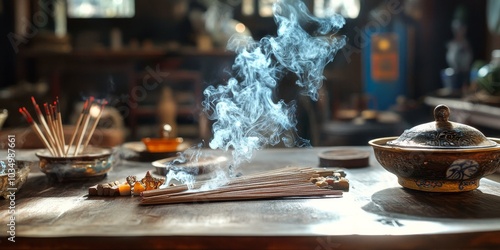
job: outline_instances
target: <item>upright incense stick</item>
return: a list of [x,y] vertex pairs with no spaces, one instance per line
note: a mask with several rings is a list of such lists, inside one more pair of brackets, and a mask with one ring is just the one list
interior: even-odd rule
[[101,102],[101,106],[98,114],[96,118],[85,142],[83,148],[84,149],[87,147],[96,128],[98,124],[104,110],[105,106],[107,103],[106,99]]
[[70,148],[73,144],[78,132],[80,128],[81,122],[82,122],[85,111],[87,109],[89,102],[89,100],[86,100],[84,103],[82,110],[77,120],[75,130],[74,130],[67,149],[65,153],[65,155],[66,157],[69,153]]
[[51,146],[57,153],[57,154],[61,153],[56,149],[56,142],[46,121],[39,106],[36,102],[35,98],[32,96],[31,98],[37,115],[40,123],[41,123],[46,133],[47,139],[48,137],[48,141]]
[[33,130],[53,156],[66,157],[70,154],[70,148],[75,148],[71,155],[76,156],[87,147],[90,140],[95,130],[102,115],[102,111],[107,103],[106,99],[99,102],[101,105],[101,109],[90,130],[88,128],[90,120],[90,109],[94,103],[94,97],[91,96],[89,99],[84,102],[83,108],[77,122],[70,141],[66,146],[63,123],[60,107],[60,103],[58,97],[52,104],[44,103],[45,117],[42,112],[33,95],[31,98],[40,126],[34,121],[31,115],[25,107],[20,108],[19,111],[24,117]]
[[56,102],[55,100],[54,104],[56,108],[58,124],[57,124],[59,128],[59,132],[63,147],[63,150],[65,150],[64,147],[66,143],[65,142],[64,129],[63,125],[61,112],[60,108],[59,101],[58,97],[56,97]]
[[54,102],[54,105],[50,104],[50,110],[52,118],[53,126],[56,139],[57,137],[58,143],[61,147],[61,149],[64,153],[65,148],[65,144],[63,142],[63,134],[61,134],[61,130],[59,126],[59,119],[58,117],[56,107]]
[[83,120],[83,126],[81,132],[79,133],[78,140],[76,146],[75,153],[74,151],[74,156],[78,155],[82,142],[84,136],[87,129],[90,118],[90,110],[93,104],[93,97],[91,97],[89,103],[88,108],[85,110]]
[[50,134],[53,139],[55,148],[60,156],[64,155],[63,154],[63,152],[61,148],[62,147],[61,145],[55,129],[54,124],[53,116],[51,110],[46,102],[44,105],[44,107],[46,114],[46,118]]
[[55,155],[55,153],[53,149],[47,140],[38,126],[34,121],[32,117],[25,107],[21,108],[20,107],[19,111],[30,125],[35,133],[43,143],[47,149],[51,152],[52,155]]

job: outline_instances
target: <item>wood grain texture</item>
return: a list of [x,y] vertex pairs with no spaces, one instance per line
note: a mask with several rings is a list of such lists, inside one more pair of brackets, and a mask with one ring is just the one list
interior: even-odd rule
[[[470,247],[474,248],[500,246],[500,183],[484,178],[478,190],[457,194],[427,193],[409,190],[400,187],[395,176],[387,172],[377,162],[371,154],[369,167],[345,170],[351,186],[350,191],[344,193],[343,198],[283,199],[209,203],[202,200],[194,203],[169,205],[139,206],[139,197],[87,197],[87,188],[95,184],[124,179],[128,175],[143,176],[147,170],[153,170],[154,166],[143,162],[120,161],[104,179],[91,180],[83,182],[63,183],[52,182],[35,168],[30,174],[28,181],[16,195],[16,243],[7,242],[6,230],[0,230],[0,245],[2,249],[13,248],[44,247],[48,249],[59,249],[97,247],[107,246],[142,249],[146,246],[151,249],[171,248],[186,249],[231,249],[238,248],[269,249],[327,249],[360,248],[398,248],[402,249],[435,247],[456,248]],[[318,153],[332,148],[314,148],[310,149],[270,149],[256,152],[252,161],[238,169],[242,174],[246,174],[289,166],[317,167],[319,162]],[[0,212],[3,224],[7,223],[8,202],[0,199]],[[32,150],[17,154],[19,159],[32,158]],[[361,150],[372,152],[370,147],[354,147]]]

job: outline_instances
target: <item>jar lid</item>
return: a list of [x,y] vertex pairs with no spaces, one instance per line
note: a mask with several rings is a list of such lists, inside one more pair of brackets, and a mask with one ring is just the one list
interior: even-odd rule
[[497,145],[497,143],[487,138],[477,129],[467,125],[449,121],[450,109],[445,105],[442,104],[435,107],[434,112],[435,121],[419,125],[405,131],[395,140],[387,142],[388,145],[403,147],[436,148],[469,148],[492,147]]

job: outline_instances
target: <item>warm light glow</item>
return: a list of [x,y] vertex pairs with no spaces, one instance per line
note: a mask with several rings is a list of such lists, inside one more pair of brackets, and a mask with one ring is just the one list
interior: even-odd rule
[[272,17],[273,15],[273,5],[275,1],[276,0],[259,0],[259,15],[262,17]]
[[236,32],[241,33],[245,32],[246,28],[246,26],[242,23],[237,23],[235,26],[235,28]]
[[242,11],[243,15],[249,16],[254,14],[255,11],[254,6],[254,0],[243,0],[242,3]]
[[389,40],[385,39],[381,39],[378,43],[378,45],[377,43],[379,49],[383,51],[385,51],[389,49],[391,44]]
[[172,130],[172,129],[171,125],[167,124],[164,124],[163,126],[163,130],[167,132],[171,132]]
[[95,105],[91,107],[89,113],[93,118],[99,117],[97,116],[99,115],[101,108],[99,106]]

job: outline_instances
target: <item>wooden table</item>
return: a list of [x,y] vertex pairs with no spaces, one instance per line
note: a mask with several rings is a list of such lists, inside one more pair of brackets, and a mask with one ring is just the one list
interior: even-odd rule
[[[146,171],[154,168],[148,163],[129,162],[120,160],[104,180],[69,183],[52,183],[36,169],[32,170],[28,181],[16,195],[16,242],[12,243],[7,240],[6,230],[8,205],[6,200],[0,200],[0,210],[2,221],[0,244],[1,249],[42,247],[50,249],[67,249],[71,248],[156,249],[174,248],[181,249],[233,249],[237,248],[260,249],[311,249],[376,248],[380,249],[479,248],[500,246],[500,183],[484,178],[478,190],[459,194],[426,193],[404,189],[399,186],[395,176],[385,171],[375,160],[372,153],[369,167],[345,170],[352,189],[340,198],[286,199],[146,206],[140,206],[137,197],[95,198],[87,197],[87,188],[94,184],[123,179],[129,175],[143,176]],[[328,148],[306,149],[270,149],[256,152],[253,161],[237,169],[244,174],[288,166],[317,166],[319,161],[316,154]],[[17,159],[33,158],[33,151],[18,152]],[[355,147],[362,150],[373,151],[368,147]]]

